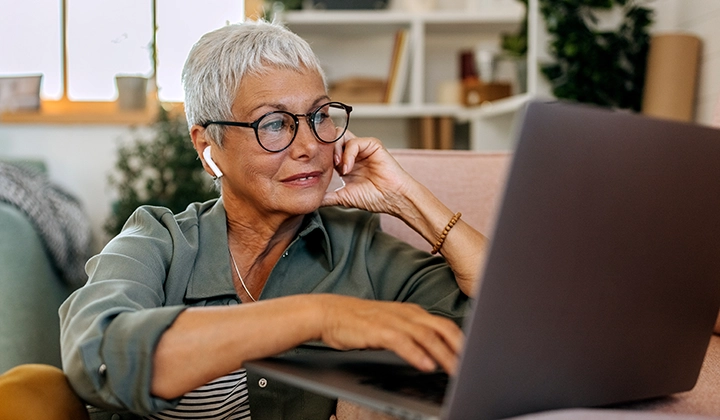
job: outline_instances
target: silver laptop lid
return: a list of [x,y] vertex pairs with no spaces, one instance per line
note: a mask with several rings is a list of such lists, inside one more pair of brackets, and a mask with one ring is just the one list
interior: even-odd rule
[[467,326],[468,337],[459,374],[446,401],[443,419],[490,419],[561,407],[594,406],[653,397],[691,389],[696,381],[717,313],[720,299],[720,131],[694,125],[648,119],[641,116],[576,105],[534,102],[528,105],[518,137],[518,143],[475,308]]

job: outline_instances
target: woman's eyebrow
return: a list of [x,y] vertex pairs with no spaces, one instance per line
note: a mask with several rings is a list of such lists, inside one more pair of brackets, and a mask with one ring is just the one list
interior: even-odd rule
[[[264,107],[268,107],[283,111],[288,111],[289,113],[289,108],[285,104],[281,103],[266,102],[259,104],[248,112],[251,114],[255,112]],[[311,107],[306,111],[310,112],[314,110],[321,104],[331,100],[328,95],[322,95],[313,101]]]

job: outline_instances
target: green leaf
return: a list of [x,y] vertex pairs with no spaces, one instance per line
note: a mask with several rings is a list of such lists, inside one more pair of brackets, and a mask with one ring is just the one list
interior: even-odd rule
[[[643,6],[644,0],[540,0],[540,9],[550,36],[548,50],[554,62],[542,66],[542,72],[549,81],[555,95],[559,98],[591,103],[604,106],[624,108],[640,111],[647,57],[650,39],[649,29],[653,22],[653,10]],[[596,10],[622,7],[624,12],[623,20],[615,32],[594,32],[586,23],[596,23]]]
[[218,196],[209,177],[203,169],[189,135],[186,120],[182,116],[172,117],[161,107],[156,121],[149,127],[134,131],[135,137],[119,147],[115,171],[108,179],[110,186],[116,189],[117,199],[112,206],[112,213],[104,225],[106,232],[114,236],[119,232],[127,219],[139,206],[148,204],[165,206],[175,213],[182,211],[192,202],[205,201]]

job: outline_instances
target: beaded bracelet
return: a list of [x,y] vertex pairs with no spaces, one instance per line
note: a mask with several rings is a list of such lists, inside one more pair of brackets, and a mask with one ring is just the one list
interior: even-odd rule
[[462,215],[459,211],[451,219],[443,231],[433,247],[430,254],[435,254],[441,249],[448,234],[451,229],[455,225]]

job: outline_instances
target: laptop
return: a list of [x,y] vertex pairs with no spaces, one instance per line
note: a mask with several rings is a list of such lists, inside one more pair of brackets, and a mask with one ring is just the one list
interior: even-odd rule
[[494,419],[559,408],[598,407],[663,396],[692,389],[697,380],[720,304],[720,130],[576,104],[534,101],[525,108],[517,133],[517,144],[478,293],[463,327],[466,339],[457,374],[440,384],[440,399],[410,389],[412,384],[435,381],[410,367],[390,352],[365,350],[343,352],[326,349],[247,362],[248,371],[328,396],[348,400],[398,417],[417,419]]

